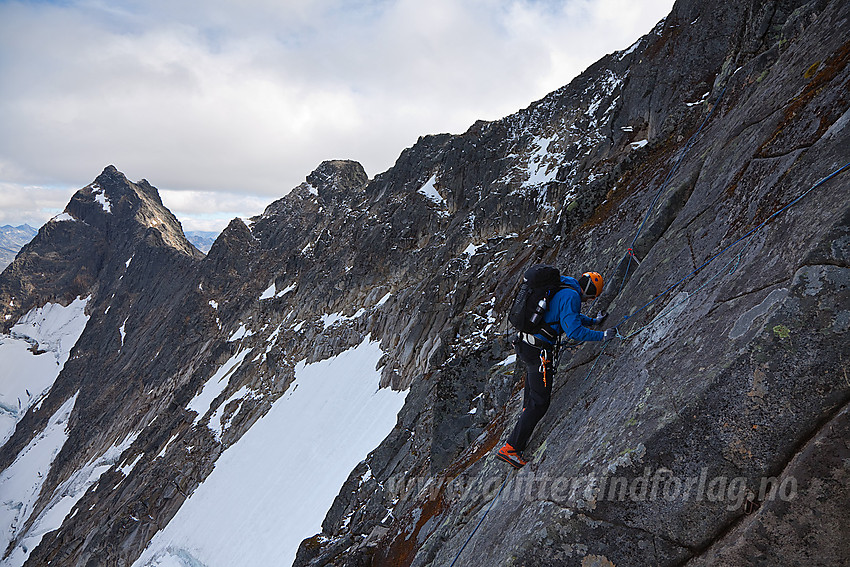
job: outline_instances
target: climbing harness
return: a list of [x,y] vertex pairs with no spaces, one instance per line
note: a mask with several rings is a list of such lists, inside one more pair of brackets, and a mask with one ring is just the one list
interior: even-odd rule
[[549,367],[550,361],[548,357],[550,355],[546,349],[541,349],[540,353],[540,357],[541,363],[539,369],[542,375],[544,388],[548,386],[547,379],[547,367]]
[[[850,167],[850,162],[822,178],[797,197],[770,215],[757,226],[712,256],[701,265],[667,288],[631,314],[625,316],[614,326],[618,339],[629,339],[653,324],[659,318],[668,314],[685,300],[673,304],[645,325],[624,335],[620,331],[619,327],[629,319],[644,311],[661,298],[668,294],[679,285],[699,272],[741,242],[746,241],[739,252],[719,271],[691,293],[696,293],[725,273],[729,276],[736,271],[747,248],[751,243],[754,236],[759,232],[773,219],[793,206],[818,187]],[[691,136],[673,168],[655,195],[629,247],[615,269],[615,273],[625,260],[629,261],[619,287],[617,295],[622,291],[633,259],[639,267],[640,262],[634,252],[634,246],[650,215],[660,195],[667,186],[696,138],[714,112],[726,90],[725,86],[712,108],[696,132]],[[456,555],[449,567],[454,567],[458,559],[481,525],[500,496],[510,476],[510,472],[485,512]],[[605,342],[584,379],[586,381],[593,373],[599,361],[610,343]],[[544,386],[546,382],[545,367],[547,361],[541,349],[541,370],[544,374]],[[558,351],[560,344],[560,339],[556,345],[555,357],[555,367],[557,368]],[[732,266],[728,273],[725,269]]]

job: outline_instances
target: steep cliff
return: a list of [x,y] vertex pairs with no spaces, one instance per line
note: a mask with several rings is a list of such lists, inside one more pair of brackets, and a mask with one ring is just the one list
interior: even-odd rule
[[[35,442],[54,430],[66,435],[31,501],[13,494],[0,519],[11,518],[6,561],[38,565],[127,565],[136,561],[157,533],[164,533],[226,453],[269,417],[299,384],[298,371],[377,341],[381,386],[407,392],[394,429],[348,476],[316,536],[302,542],[295,565],[729,565],[846,562],[847,510],[848,294],[850,275],[849,129],[850,6],[839,0],[730,3],[683,0],[662,23],[634,45],[600,60],[568,85],[504,120],[476,123],[464,134],[425,136],[401,154],[393,167],[371,179],[355,161],[325,161],[298,187],[247,222],[234,218],[205,256],[193,248],[148,182],[131,183],[112,167],[75,195],[63,215],[46,224],[0,277],[0,318],[7,333],[42,306],[86,300],[86,324],[54,382],[21,418],[0,452],[0,470],[11,471]],[[610,282],[594,309],[608,309],[625,339],[574,348],[562,355],[551,408],[531,439],[531,464],[514,473],[492,456],[521,408],[521,372],[514,363],[505,313],[524,267],[542,260],[573,274],[595,268]],[[155,541],[140,564],[199,564],[197,551]]]
[[[443,361],[420,383],[425,409],[405,406],[399,427],[350,478],[327,517],[322,534],[303,543],[296,565],[619,565],[844,563],[848,555],[833,544],[846,534],[846,446],[839,439],[847,425],[846,334],[848,201],[846,169],[828,181],[818,182],[848,164],[848,7],[837,2],[739,4],[679,2],[664,23],[627,52],[607,57],[562,90],[512,118],[471,129],[479,152],[491,131],[527,128],[526,140],[538,135],[542,164],[552,157],[560,168],[542,198],[554,196],[551,216],[517,230],[515,239],[492,238],[477,249],[467,269],[443,276],[464,288],[463,311]],[[515,474],[491,455],[519,412],[518,378],[503,334],[506,302],[522,268],[540,259],[575,273],[594,268],[611,277],[601,303],[628,338],[606,346],[584,345],[563,358],[551,408],[532,440],[532,463]],[[587,110],[597,110],[596,139],[584,133],[570,139],[577,126],[565,115],[588,121]],[[473,207],[484,218],[502,221],[518,206],[490,209],[484,196]],[[367,466],[375,479],[359,482]],[[497,173],[482,184],[492,190]]]

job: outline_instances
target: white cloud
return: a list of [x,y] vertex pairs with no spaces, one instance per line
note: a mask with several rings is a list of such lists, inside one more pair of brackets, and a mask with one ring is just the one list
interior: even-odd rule
[[62,212],[73,194],[74,189],[54,187],[41,187],[7,183],[0,181],[0,225],[12,224],[17,225],[25,223],[37,228],[54,216]]
[[240,193],[200,191],[177,191],[160,189],[159,192],[164,205],[170,209],[181,221],[184,231],[219,231],[231,220],[237,217],[246,218],[260,214],[270,202],[270,198]]
[[[203,191],[252,195],[267,202],[288,192],[324,159],[358,159],[372,176],[389,168],[402,150],[424,133],[462,132],[477,119],[498,120],[561,86],[602,55],[628,46],[669,11],[673,0],[567,0],[356,0],[244,0],[109,2],[78,0],[59,4],[0,2],[0,123],[5,124],[0,149],[0,187],[47,186],[83,187],[108,164],[114,164],[132,179],[147,178],[154,185],[176,191]],[[199,211],[189,203],[181,218]]]

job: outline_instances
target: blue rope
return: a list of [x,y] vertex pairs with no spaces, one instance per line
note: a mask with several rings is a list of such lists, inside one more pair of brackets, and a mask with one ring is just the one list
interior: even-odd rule
[[459,551],[450,565],[450,567],[454,567],[455,564],[467,545],[475,534],[498,498],[501,494],[507,482],[511,475],[509,473],[503,482],[497,494],[493,499],[485,512]]
[[713,114],[725,92],[729,84],[722,89],[710,111],[706,116],[695,133],[689,139],[679,156],[674,166],[668,173],[655,195],[635,235],[627,252],[618,264],[614,274],[627,256],[629,260],[626,271],[621,279],[617,295],[618,296],[624,287],[631,264],[631,258],[634,246],[638,238],[649,218],[660,196],[667,187],[694,143],[697,137],[701,132]]
[[639,235],[643,229],[661,194],[668,185],[679,168],[686,155],[692,146],[697,136],[699,135],[719,104],[720,100],[726,92],[728,85],[722,89],[711,110],[706,116],[697,130],[689,139],[674,166],[668,174],[658,191],[657,191],[641,224],[632,241],[630,248],[633,248],[636,241]]
[[[796,198],[769,216],[761,223],[731,244],[712,256],[701,265],[679,280],[632,314],[624,317],[614,327],[618,327],[632,317],[645,310],[659,299],[669,293],[680,284],[700,271],[719,257],[739,243],[745,240],[750,239],[742,248],[737,255],[720,270],[690,294],[696,293],[705,287],[725,272],[726,268],[734,262],[732,269],[726,275],[730,275],[738,269],[744,253],[747,248],[752,242],[752,238],[774,218],[794,205],[815,189],[850,167],[850,161],[848,163],[822,178]],[[672,305],[666,312],[662,312],[645,325],[624,335],[618,331],[619,339],[630,339],[653,324],[657,320],[685,301],[685,299]],[[610,342],[610,341],[603,344],[590,369],[583,379],[585,381],[591,376]]]
[[767,217],[764,221],[741,237],[712,256],[701,265],[663,291],[663,292],[648,302],[636,311],[630,315],[624,316],[617,326],[645,310],[651,305],[667,294],[683,282],[693,276],[737,244],[746,239],[754,235],[767,225],[771,220],[797,203],[801,200],[816,188],[837,175],[849,167],[850,163],[848,163],[821,179],[800,195],[784,206]]

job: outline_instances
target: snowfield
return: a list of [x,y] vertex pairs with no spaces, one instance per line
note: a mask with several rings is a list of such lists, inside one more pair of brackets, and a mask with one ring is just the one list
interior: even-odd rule
[[0,565],[4,567],[21,567],[29,556],[29,552],[39,544],[44,534],[60,526],[64,516],[58,519],[52,516],[45,518],[44,514],[24,532],[25,524],[31,515],[53,461],[61,450],[68,437],[67,427],[68,421],[75,404],[76,394],[63,404],[50,419],[45,429],[30,442],[18,455],[15,461],[0,476],[0,545],[4,551],[15,538],[24,536]]
[[[70,352],[82,333],[89,318],[84,312],[88,299],[78,298],[66,307],[59,304],[50,303],[30,311],[12,327],[10,335],[0,335],[0,424],[0,448],[12,436],[18,423],[30,408],[46,397],[69,357]],[[35,354],[32,349],[35,344],[39,354]]]
[[375,367],[383,354],[378,344],[367,337],[360,345],[330,359],[311,364],[299,363],[295,370],[295,380],[264,417],[252,426],[239,441],[220,456],[212,473],[194,492],[167,526],[157,534],[134,567],[182,567],[192,565],[219,567],[266,565],[292,565],[300,541],[319,532],[325,515],[352,469],[385,438],[394,426],[407,393],[378,388],[380,374]]

